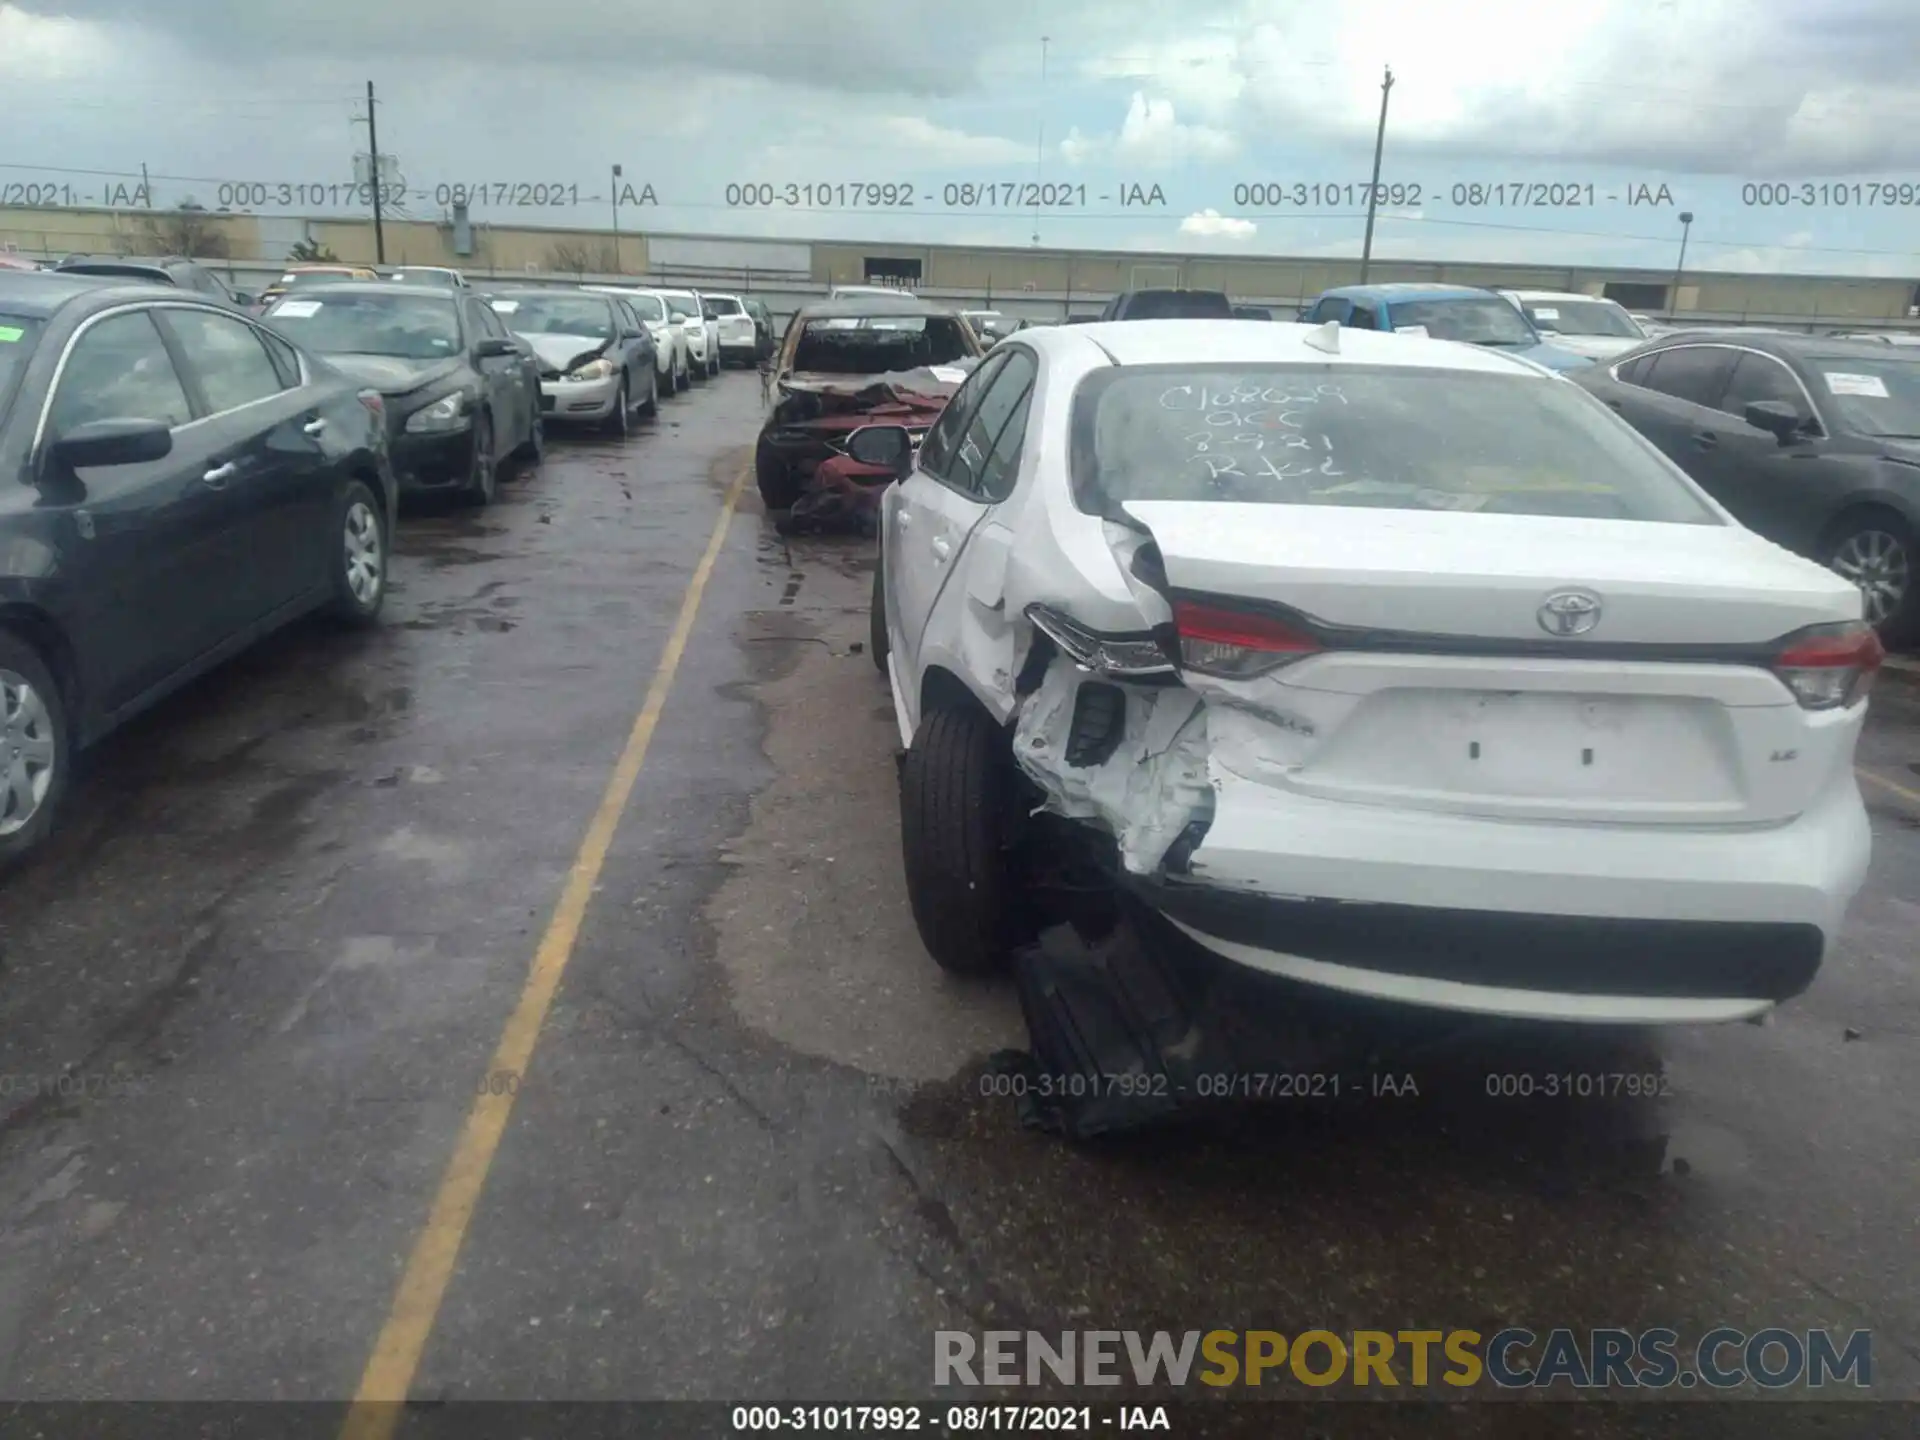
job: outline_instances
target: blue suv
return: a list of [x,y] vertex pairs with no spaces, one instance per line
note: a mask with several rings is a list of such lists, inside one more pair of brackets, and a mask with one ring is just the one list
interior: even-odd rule
[[1387,331],[1423,331],[1432,338],[1459,341],[1509,351],[1555,371],[1579,370],[1593,364],[1590,359],[1547,342],[1516,305],[1494,292],[1466,286],[1412,283],[1343,286],[1325,291],[1300,318],[1316,325],[1332,320],[1344,326]]

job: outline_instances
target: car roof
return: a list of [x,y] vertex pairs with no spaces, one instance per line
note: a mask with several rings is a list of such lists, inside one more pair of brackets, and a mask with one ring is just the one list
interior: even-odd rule
[[952,307],[927,301],[911,295],[861,293],[809,303],[802,307],[796,318],[871,318],[918,316],[959,316],[962,312]]
[[440,295],[451,301],[459,298],[458,292],[450,286],[428,286],[398,287],[387,281],[351,281],[325,287],[323,291],[315,292],[300,297],[300,303],[324,303],[323,298],[362,296],[389,298],[399,295],[410,297]]
[[1393,301],[1409,301],[1471,297],[1497,297],[1493,291],[1478,287],[1439,283],[1411,282],[1388,282],[1376,284],[1335,287],[1324,292],[1320,298],[1366,298]]
[[153,256],[94,254],[74,254],[66,257],[58,263],[59,268],[81,265],[107,265],[134,266],[158,269],[198,263],[181,256]]
[[1523,300],[1576,301],[1595,302],[1605,304],[1619,304],[1607,297],[1573,292],[1509,288],[1502,292]]
[[1232,319],[1170,319],[1037,327],[1006,343],[1028,343],[1043,354],[1072,355],[1088,344],[1099,347],[1111,361],[1122,365],[1243,363],[1342,364],[1391,365],[1552,378],[1542,367],[1486,347],[1382,332],[1341,328],[1337,332],[1338,353],[1328,353],[1305,343],[1309,337],[1327,332],[1327,326],[1281,321],[1255,327]]
[[0,269],[0,308],[11,314],[47,319],[71,302],[91,297],[100,298],[103,303],[125,299],[164,299],[171,302],[197,298],[197,292],[184,292],[177,287],[147,284],[125,277],[108,277],[52,270],[18,271]]
[[[536,295],[545,296],[588,296],[605,300],[616,298],[621,292],[596,289],[530,285],[513,285],[490,288],[486,293],[487,297]],[[420,287],[427,289],[439,288],[451,290],[452,287]]]
[[1759,332],[1731,328],[1718,330],[1699,329],[1676,332],[1658,337],[1653,343],[1655,348],[1666,349],[1681,344],[1733,344],[1786,358],[1807,360],[1816,358],[1882,360],[1889,358],[1890,347],[1875,341],[1771,331]]

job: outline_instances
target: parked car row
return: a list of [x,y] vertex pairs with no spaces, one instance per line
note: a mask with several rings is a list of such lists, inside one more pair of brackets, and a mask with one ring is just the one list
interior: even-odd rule
[[[1181,320],[1035,327],[1002,340],[971,368],[924,435],[872,418],[843,441],[851,462],[882,472],[870,652],[888,682],[904,754],[899,793],[905,882],[922,942],[944,969],[981,974],[1063,917],[1087,940],[1137,914],[1232,966],[1327,990],[1455,1013],[1634,1025],[1750,1019],[1810,985],[1868,868],[1870,829],[1851,763],[1883,649],[1864,613],[1920,461],[1920,360],[1859,343],[1663,338],[1607,364],[1564,373],[1538,362],[1539,334],[1511,302],[1433,287],[1342,288],[1316,325]],[[1819,532],[1840,493],[1883,518],[1825,568],[1756,534],[1777,510]],[[1697,455],[1727,462],[1724,481],[1692,462]]]

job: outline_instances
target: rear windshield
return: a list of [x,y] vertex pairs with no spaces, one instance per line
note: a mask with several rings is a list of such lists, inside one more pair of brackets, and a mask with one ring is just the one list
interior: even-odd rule
[[730,297],[708,296],[704,299],[717,316],[735,316],[744,313],[739,300]]
[[887,316],[879,317],[839,317],[808,320],[796,347],[792,368],[796,371],[829,374],[879,374],[953,362],[977,354],[959,321],[947,316]]
[[172,273],[162,267],[101,261],[103,262],[84,262],[59,266],[62,273],[137,279],[149,283],[172,285],[177,283]]
[[1815,384],[1815,394],[1824,404],[1837,410],[1845,428],[1857,434],[1878,438],[1920,439],[1920,356],[1910,357],[1891,352],[1886,355],[1863,359],[1852,356],[1809,356],[1804,362]]
[[1101,514],[1130,499],[1375,507],[1714,524],[1720,521],[1648,443],[1579,387],[1557,379],[1453,371],[1353,366],[1253,365],[1198,368],[1162,366],[1115,368],[1097,372],[1083,384],[1075,400],[1071,460],[1076,503]]
[[41,321],[35,318],[0,313],[0,421],[4,421],[11,404],[12,397],[36,344],[41,328]]
[[1140,291],[1124,300],[1120,313],[1127,319],[1221,318],[1232,318],[1232,307],[1226,295],[1214,291]]
[[284,275],[275,283],[277,289],[304,288],[320,285],[364,282],[366,277],[347,272],[297,272]]

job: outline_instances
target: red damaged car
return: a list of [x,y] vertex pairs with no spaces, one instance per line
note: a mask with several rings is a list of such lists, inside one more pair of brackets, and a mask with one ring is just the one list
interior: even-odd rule
[[876,423],[904,425],[917,442],[986,350],[959,310],[912,297],[860,294],[803,307],[791,322],[775,364],[776,400],[756,444],[756,475],[761,496],[770,511],[789,511],[788,524],[801,528],[862,529],[861,518],[871,514],[871,498],[892,479],[892,472],[854,462],[844,449],[845,438],[858,428]]

